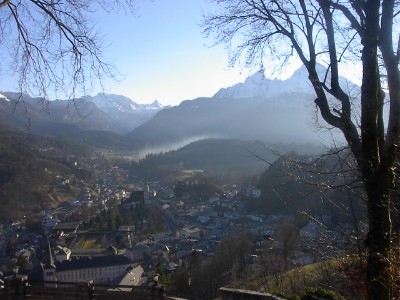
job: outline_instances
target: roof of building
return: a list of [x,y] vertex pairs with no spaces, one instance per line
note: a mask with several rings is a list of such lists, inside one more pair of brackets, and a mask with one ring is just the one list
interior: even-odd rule
[[[142,276],[144,272],[143,266],[139,265],[134,268],[119,278],[116,280],[118,280],[117,284],[120,285],[137,285],[137,284]],[[119,288],[122,289],[123,291],[123,288]]]
[[132,261],[128,258],[122,255],[110,255],[108,256],[101,256],[89,258],[85,257],[79,259],[68,261],[56,262],[55,264],[57,272],[64,271],[95,268],[124,265],[132,264]]
[[55,252],[56,255],[67,255],[71,253],[71,250],[65,247],[58,246]]
[[183,231],[186,233],[197,233],[201,230],[197,227],[196,227],[190,226],[192,227],[186,227],[182,228],[182,232]]
[[71,223],[61,222],[57,224],[51,229],[54,231],[75,231],[79,227],[79,223]]
[[149,245],[147,244],[142,243],[138,243],[134,245],[129,249],[130,251],[141,250],[146,251],[144,250],[149,250]]

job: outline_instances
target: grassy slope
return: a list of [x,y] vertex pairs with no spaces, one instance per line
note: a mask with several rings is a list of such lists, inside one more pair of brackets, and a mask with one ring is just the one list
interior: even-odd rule
[[[355,274],[360,271],[357,258],[355,257],[345,257],[316,263],[295,268],[289,271],[273,274],[263,275],[263,271],[254,272],[250,272],[249,276],[244,280],[240,281],[233,281],[229,287],[254,290],[271,293],[277,295],[283,295],[289,298],[294,296],[303,294],[308,288],[317,288],[331,291],[347,299],[361,299],[363,291],[362,287],[363,283],[361,277],[349,275],[350,273]],[[268,266],[263,267],[268,268]]]

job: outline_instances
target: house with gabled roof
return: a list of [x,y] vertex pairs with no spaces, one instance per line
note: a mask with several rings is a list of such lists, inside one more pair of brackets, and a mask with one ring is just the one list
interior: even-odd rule
[[58,261],[68,261],[70,259],[72,251],[69,248],[65,247],[57,246],[57,249],[55,251],[55,260]]
[[177,231],[177,237],[184,238],[196,238],[196,239],[200,238],[201,231],[198,227],[193,226],[189,227],[185,227]]

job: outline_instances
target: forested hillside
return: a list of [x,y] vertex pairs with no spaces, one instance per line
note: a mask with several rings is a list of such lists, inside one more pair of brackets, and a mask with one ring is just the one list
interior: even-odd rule
[[284,212],[293,215],[300,213],[313,215],[322,209],[326,209],[332,213],[334,217],[344,220],[355,217],[359,218],[365,215],[365,207],[360,183],[354,168],[354,163],[346,151],[342,153],[329,153],[322,156],[302,156],[294,154],[281,157],[264,172],[261,177],[259,182],[259,186],[261,190],[261,197],[260,201],[248,203],[248,209],[255,211],[262,211],[268,214],[278,214]]
[[[74,166],[74,162],[73,158],[79,153],[80,157],[84,157],[89,154],[88,149],[57,139],[52,139],[8,130],[1,127],[0,134],[0,202],[1,206],[0,213],[0,220],[14,219],[23,217],[26,213],[37,212],[43,209],[56,206],[67,197],[72,197],[79,191],[75,188],[79,179],[87,180],[91,178],[91,174]],[[71,179],[68,185],[61,183],[66,179]]]
[[319,153],[323,150],[319,147],[311,144],[276,144],[270,145],[264,142],[227,139],[205,139],[190,144],[177,150],[159,154],[150,154],[137,163],[132,163],[130,170],[132,176],[139,176],[147,180],[161,180],[170,177],[179,177],[184,171],[199,170],[203,171],[206,176],[216,178],[221,178],[228,182],[240,180],[250,176],[257,175],[264,171],[277,157],[276,153],[286,153],[292,151],[299,153]]

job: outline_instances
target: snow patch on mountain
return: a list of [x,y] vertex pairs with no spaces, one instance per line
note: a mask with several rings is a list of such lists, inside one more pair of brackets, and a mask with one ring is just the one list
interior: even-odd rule
[[5,96],[1,94],[0,95],[0,100],[1,100],[9,102],[11,101]]
[[139,109],[148,110],[159,110],[165,108],[165,106],[164,106],[156,100],[154,101],[150,104],[141,104],[139,105]]

